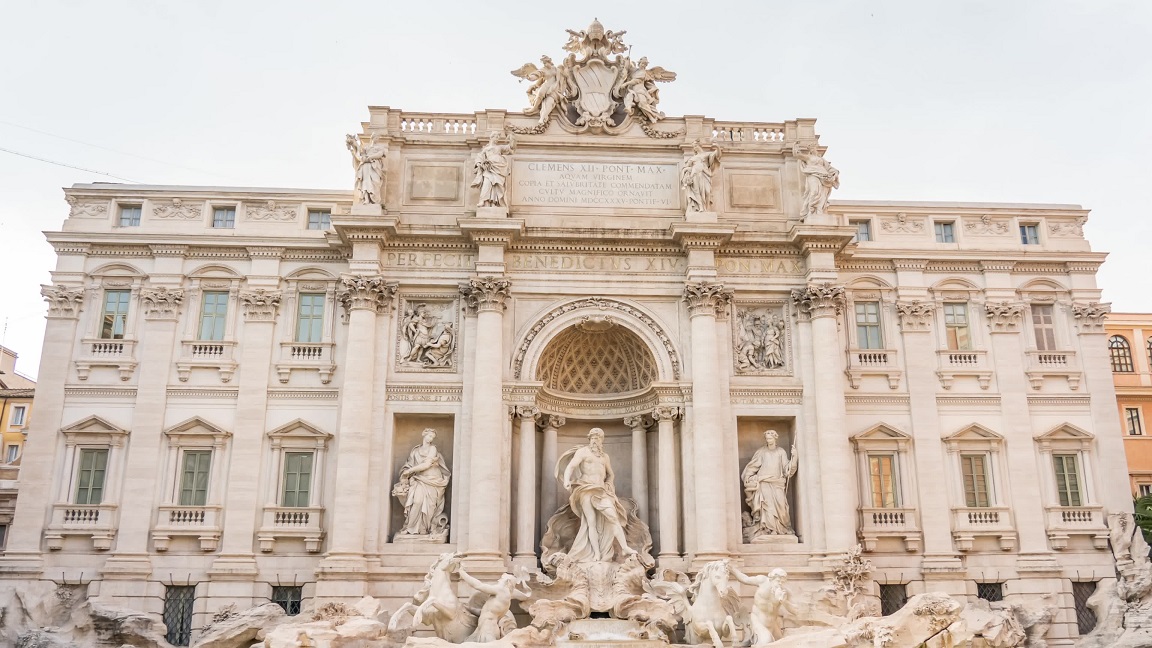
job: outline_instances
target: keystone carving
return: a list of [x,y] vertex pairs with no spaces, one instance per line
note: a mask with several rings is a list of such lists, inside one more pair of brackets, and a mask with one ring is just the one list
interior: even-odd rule
[[380,275],[361,275],[343,274],[337,289],[337,298],[349,317],[354,310],[371,310],[377,313],[387,313],[395,297],[398,286],[398,282],[388,282]]
[[916,300],[908,302],[897,302],[896,307],[902,331],[929,331],[933,308],[932,304]]
[[995,303],[987,303],[984,308],[989,318],[989,324],[994,332],[1018,332],[1024,309],[1023,304],[1014,302],[999,302]]
[[804,288],[792,289],[792,298],[800,313],[812,319],[824,317],[837,317],[842,310],[845,302],[845,292],[843,286],[831,284],[829,281],[820,283],[810,283]]
[[41,285],[41,292],[49,307],[48,318],[74,318],[78,316],[84,297],[84,289],[80,287],[70,288],[65,286],[49,285]]
[[140,297],[144,310],[145,317],[149,319],[172,319],[177,317],[180,305],[183,301],[184,293],[183,289],[172,289],[163,286],[156,288],[145,288],[141,290]]
[[502,313],[506,307],[506,302],[510,294],[511,282],[506,279],[491,277],[472,278],[466,283],[460,284],[460,291],[469,309],[475,312],[492,311]]
[[1104,329],[1104,321],[1108,313],[1111,311],[1110,304],[1094,302],[1087,302],[1085,303],[1076,303],[1072,305],[1072,311],[1077,328],[1081,332],[1102,332]]
[[691,317],[703,315],[717,316],[726,315],[732,296],[732,290],[725,290],[723,284],[702,281],[686,284],[683,298],[688,304],[689,312]]
[[281,292],[269,290],[262,288],[258,288],[247,291],[240,291],[238,297],[244,309],[246,321],[271,321],[275,320],[281,299]]

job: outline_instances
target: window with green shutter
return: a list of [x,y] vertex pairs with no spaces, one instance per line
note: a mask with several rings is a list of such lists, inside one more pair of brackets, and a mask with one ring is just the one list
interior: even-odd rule
[[961,458],[963,482],[966,503],[966,507],[991,507],[989,483],[987,472],[987,456],[982,454],[963,454]]
[[313,452],[287,452],[284,456],[284,485],[281,506],[286,507],[306,507],[310,505],[310,492],[313,458]]
[[102,503],[102,496],[105,483],[108,455],[108,449],[80,449],[80,455],[75,504],[82,505],[98,505]]
[[126,321],[131,291],[127,290],[106,290],[104,294],[104,306],[101,325],[100,339],[123,339],[126,331]]
[[199,340],[206,341],[224,341],[229,293],[225,292],[212,291],[203,293],[199,334]]
[[206,505],[211,461],[211,450],[188,450],[183,453],[183,465],[179,505],[184,506],[202,506]]
[[324,313],[325,297],[324,293],[301,293],[299,297],[299,304],[297,318],[296,342],[305,343],[318,343],[322,341],[322,328]]
[[854,303],[857,333],[857,344],[859,349],[883,349],[883,338],[881,332],[880,313],[879,302],[858,302]]
[[1078,468],[1077,458],[1075,454],[1054,454],[1053,457],[1057,489],[1060,506],[1073,507],[1082,505],[1080,479]]

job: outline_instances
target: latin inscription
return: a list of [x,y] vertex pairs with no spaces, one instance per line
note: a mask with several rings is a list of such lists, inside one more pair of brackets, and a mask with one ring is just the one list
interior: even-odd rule
[[717,269],[719,273],[733,275],[802,275],[804,271],[800,261],[795,259],[777,258],[767,257],[769,258],[723,258],[717,259]]
[[384,257],[384,265],[391,267],[432,268],[465,268],[469,269],[475,267],[475,255],[470,253],[436,252],[387,252]]
[[615,163],[515,161],[512,177],[514,183],[513,204],[528,206],[559,206],[658,209],[677,209],[680,204],[677,164],[635,164]]
[[515,253],[507,256],[507,266],[510,271],[571,271],[649,273],[670,273],[677,274],[685,272],[687,268],[687,260],[679,257],[661,257],[561,254],[547,254]]

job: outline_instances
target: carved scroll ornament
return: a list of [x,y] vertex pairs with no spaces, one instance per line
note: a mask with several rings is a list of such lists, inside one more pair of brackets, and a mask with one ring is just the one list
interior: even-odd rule
[[260,288],[242,291],[238,295],[240,302],[244,308],[246,321],[271,321],[275,320],[282,296],[281,292]]
[[1104,321],[1107,315],[1111,310],[1110,304],[1095,302],[1088,302],[1084,303],[1076,303],[1072,305],[1072,311],[1074,319],[1078,328],[1082,332],[1102,332],[1104,329]]
[[372,310],[378,313],[388,312],[395,297],[398,286],[398,282],[388,282],[380,275],[358,275],[346,274],[341,276],[337,291],[337,299],[349,316],[353,310]]
[[1024,310],[1024,304],[1013,302],[998,302],[985,304],[985,311],[989,318],[989,324],[994,332],[1013,332],[1018,330]]
[[896,307],[902,331],[928,331],[932,315],[934,309],[932,304],[916,300],[908,302],[897,302]]
[[162,286],[155,288],[145,288],[141,290],[140,297],[146,318],[155,319],[168,319],[177,317],[179,307],[183,300],[184,291],[180,289],[172,289]]
[[691,317],[706,315],[714,317],[726,313],[732,297],[732,291],[724,288],[723,284],[702,281],[688,284],[685,287],[683,298],[688,304],[689,312]]
[[510,294],[511,282],[506,279],[491,277],[471,278],[467,283],[460,284],[460,291],[469,309],[478,312],[493,311],[502,313],[506,307],[506,302]]
[[71,287],[53,285],[41,285],[41,293],[49,307],[48,317],[57,318],[73,318],[77,317],[84,298],[84,289],[80,287],[69,288]]
[[793,289],[792,298],[800,313],[812,319],[823,317],[836,317],[841,311],[845,302],[845,295],[844,286],[834,285],[829,282],[811,283],[804,288]]

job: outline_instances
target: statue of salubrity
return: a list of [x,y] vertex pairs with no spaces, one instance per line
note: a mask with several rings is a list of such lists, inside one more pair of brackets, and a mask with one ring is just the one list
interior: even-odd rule
[[758,449],[741,473],[741,477],[750,514],[745,514],[744,527],[745,541],[758,542],[771,541],[771,537],[794,536],[787,494],[788,481],[796,474],[799,458],[794,444],[790,454],[778,446],[779,432],[769,429],[764,432],[765,445]]
[[393,488],[392,494],[404,503],[404,521],[402,529],[395,534],[394,541],[443,543],[447,541],[448,519],[444,514],[445,502],[445,493],[451,474],[443,457],[434,443],[436,429],[428,428],[422,431],[422,442],[412,449],[400,472],[399,479]]

